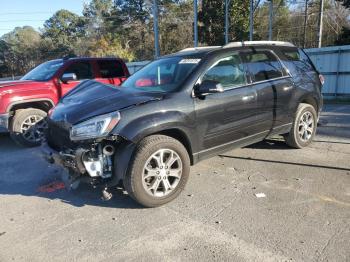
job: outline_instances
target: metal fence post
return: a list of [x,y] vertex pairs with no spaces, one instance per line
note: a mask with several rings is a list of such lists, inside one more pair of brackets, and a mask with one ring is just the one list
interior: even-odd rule
[[228,18],[228,10],[229,0],[225,0],[225,44],[228,44],[228,30],[229,32],[228,28],[229,24],[228,26],[229,23]]
[[336,78],[335,93],[335,97],[337,97],[338,92],[339,76],[340,65],[341,55],[341,50],[339,47],[338,51],[337,60],[337,67]]
[[195,48],[198,47],[198,5],[197,0],[194,0],[194,46]]
[[269,41],[272,41],[273,36],[272,36],[273,20],[273,0],[269,0],[270,4],[269,2]]
[[250,25],[249,40],[252,41],[253,41],[253,34],[254,26],[253,22],[254,24],[254,19],[253,14],[254,16],[253,12],[254,14],[254,0],[250,0]]
[[154,26],[154,36],[155,54],[155,58],[158,58],[160,56],[159,43],[159,39],[158,22],[158,9],[157,0],[154,0],[153,3],[153,8]]
[[320,0],[320,7],[319,22],[318,43],[318,48],[321,48],[322,46],[323,27],[323,18],[324,4],[324,0]]

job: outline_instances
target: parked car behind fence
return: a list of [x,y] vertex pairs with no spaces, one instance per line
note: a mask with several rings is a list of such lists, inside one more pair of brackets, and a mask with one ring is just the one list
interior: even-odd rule
[[0,132],[9,132],[14,141],[24,146],[35,146],[39,145],[44,131],[47,125],[44,119],[51,108],[56,105],[60,98],[84,80],[89,79],[93,79],[101,83],[110,84],[118,86],[129,76],[129,72],[125,64],[122,60],[115,58],[72,58],[68,59],[59,59],[46,62],[38,66],[24,76],[19,80],[0,82]]

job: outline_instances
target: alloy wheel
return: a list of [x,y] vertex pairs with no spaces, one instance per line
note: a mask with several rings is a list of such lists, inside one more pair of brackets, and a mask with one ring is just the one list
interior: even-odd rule
[[183,167],[181,158],[179,156],[174,150],[168,149],[160,149],[153,154],[149,157],[144,166],[143,170],[142,179],[142,183],[145,190],[148,194],[154,197],[163,197],[168,195],[175,190],[179,183],[181,179],[182,171]]
[[303,114],[300,118],[299,122],[298,131],[299,136],[302,141],[305,142],[309,141],[312,136],[314,129],[314,118],[311,112],[307,111],[303,113]]
[[24,120],[21,125],[21,129],[22,137],[28,141],[31,142],[35,143],[40,142],[43,138],[45,131],[48,128],[47,123],[43,117],[38,115],[31,115]]

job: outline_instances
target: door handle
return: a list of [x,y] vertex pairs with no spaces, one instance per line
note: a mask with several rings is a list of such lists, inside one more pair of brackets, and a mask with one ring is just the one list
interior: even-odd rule
[[248,96],[244,96],[242,97],[242,101],[247,102],[253,100],[254,100],[255,96],[253,95],[246,95]]

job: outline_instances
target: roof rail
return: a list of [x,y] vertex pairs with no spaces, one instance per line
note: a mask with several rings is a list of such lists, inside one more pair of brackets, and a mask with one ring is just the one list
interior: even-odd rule
[[237,47],[248,46],[269,45],[278,46],[283,46],[294,47],[296,46],[289,42],[277,41],[243,41],[241,42],[231,42],[223,46],[223,48]]
[[182,50],[178,51],[178,53],[192,51],[207,50],[216,48],[220,48],[222,46],[205,46],[203,47],[187,48],[186,48]]

